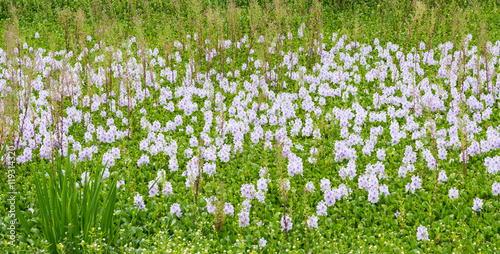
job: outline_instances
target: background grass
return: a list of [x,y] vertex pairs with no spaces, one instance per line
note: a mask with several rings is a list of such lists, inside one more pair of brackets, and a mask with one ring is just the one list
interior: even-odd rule
[[[224,34],[229,35],[231,30],[227,14],[230,5],[228,1],[217,0],[213,1],[207,0],[201,1],[199,14],[193,12],[191,0],[162,1],[156,0],[139,1],[133,0],[53,1],[49,0],[33,1],[0,1],[0,20],[3,33],[8,28],[7,24],[18,20],[20,38],[31,45],[36,31],[42,34],[45,42],[57,48],[67,47],[65,41],[65,29],[69,30],[70,41],[75,39],[76,29],[73,15],[79,11],[83,12],[85,28],[83,33],[103,40],[111,45],[130,36],[144,36],[146,43],[152,47],[170,43],[188,34],[194,34],[192,18],[200,15],[202,23],[207,23],[205,12],[210,9],[220,11],[223,20]],[[472,34],[474,43],[481,36],[493,41],[500,36],[499,2],[493,0],[479,1],[455,0],[451,1],[441,0],[424,0],[419,2],[426,6],[418,20],[414,20],[418,7],[417,1],[395,0],[371,1],[351,0],[336,0],[332,1],[319,1],[324,34],[338,33],[345,34],[361,42],[372,42],[376,37],[384,44],[389,41],[401,45],[415,45],[421,41],[428,42],[433,46],[448,41],[456,42],[464,33]],[[301,23],[307,23],[312,19],[310,10],[314,5],[313,0],[283,0],[279,3],[286,8],[286,16],[291,20],[289,29],[296,31]],[[248,17],[251,0],[234,0],[234,7],[239,11],[238,20],[242,34],[248,33],[249,27]],[[264,19],[269,23],[278,22],[274,14],[275,4],[271,1],[260,0],[256,1],[263,10]],[[69,23],[66,27],[60,18],[63,13],[69,14]],[[111,29],[113,30],[112,39],[102,35]],[[134,28],[138,23],[142,28],[142,33],[138,34]],[[261,31],[267,28],[263,25]]]

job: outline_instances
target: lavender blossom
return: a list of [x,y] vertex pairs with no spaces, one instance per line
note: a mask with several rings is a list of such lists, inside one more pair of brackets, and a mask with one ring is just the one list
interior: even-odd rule
[[281,230],[284,231],[286,230],[287,231],[291,230],[293,226],[292,219],[287,215],[286,215],[282,217],[281,222]]
[[255,196],[255,192],[256,193],[254,185],[250,184],[244,184],[241,188],[241,194],[244,198],[252,200]]
[[377,151],[377,158],[382,161],[385,160],[386,154],[384,149],[380,148]]
[[483,203],[482,199],[478,198],[475,198],[473,202],[473,206],[472,209],[477,212],[481,211],[483,204]]
[[318,227],[318,218],[314,215],[312,215],[312,216],[308,218],[307,223],[308,227],[315,228],[317,229]]
[[267,181],[269,180],[262,178],[260,178],[257,182],[257,188],[259,191],[266,192],[267,190]]
[[249,212],[245,210],[242,210],[239,214],[239,226],[241,227],[245,227],[249,225]]
[[125,181],[123,180],[118,180],[117,183],[116,187],[117,189],[121,187],[123,185],[122,191],[123,190],[124,192],[125,188]]
[[148,184],[149,193],[149,197],[153,197],[157,195],[158,195],[159,191],[158,185],[156,181],[155,180],[151,180]]
[[446,182],[447,182],[447,178],[446,171],[442,170],[443,171],[440,171],[438,179],[439,183]]
[[320,182],[320,187],[322,192],[326,192],[326,191],[331,189],[330,184],[330,180],[325,178],[323,178]]
[[305,190],[308,192],[314,193],[315,186],[314,186],[313,182],[310,181],[306,183]]
[[180,206],[178,203],[174,203],[170,208],[170,212],[171,216],[174,216],[174,213],[179,219],[182,215],[182,214]]
[[324,201],[320,201],[317,206],[317,215],[320,216],[326,216],[327,214],[327,206],[325,202]]
[[234,207],[231,203],[227,203],[226,201],[224,208],[224,212],[226,215],[233,216],[234,214]]
[[173,191],[172,184],[169,182],[165,182],[163,186],[162,194],[165,195],[173,195]]
[[449,192],[449,198],[452,199],[458,199],[458,195],[459,195],[458,189],[457,189],[454,187],[450,189]]
[[407,184],[406,187],[406,192],[411,191],[413,195],[415,192],[415,190],[420,189],[421,189],[421,181],[420,177],[416,176],[413,176],[412,178],[412,182]]
[[420,241],[429,241],[429,235],[426,227],[421,225],[420,225],[417,230],[417,240]]
[[216,211],[216,206],[211,203],[218,200],[217,199],[215,196],[211,196],[210,198],[205,198],[205,199],[207,203],[206,208],[208,213],[211,214],[215,213]]
[[134,198],[134,202],[140,211],[141,210],[145,208],[144,200],[143,202],[143,197],[139,194],[137,194]]
[[500,193],[500,184],[496,182],[492,184],[492,191],[494,196],[498,196]]
[[264,238],[260,238],[259,243],[259,248],[264,248],[266,246],[267,242]]

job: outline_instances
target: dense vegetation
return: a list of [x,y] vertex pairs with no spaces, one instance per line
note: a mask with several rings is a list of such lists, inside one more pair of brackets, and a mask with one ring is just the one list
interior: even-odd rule
[[0,50],[0,144],[1,172],[0,249],[10,252],[96,253],[235,252],[418,252],[495,253],[500,246],[500,175],[500,40],[500,10],[497,1],[279,1],[18,1],[0,3],[2,46]]

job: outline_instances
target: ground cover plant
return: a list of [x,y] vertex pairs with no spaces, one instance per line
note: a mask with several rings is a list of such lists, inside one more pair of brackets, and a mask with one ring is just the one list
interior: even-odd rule
[[[497,2],[384,1],[380,2],[334,1],[333,5],[314,1],[285,1],[259,2],[148,1],[141,5],[135,1],[58,3],[42,7],[28,2],[1,5],[3,46],[0,50],[0,154],[2,169],[0,224],[0,247],[7,252],[94,253],[290,252],[377,253],[426,252],[495,253],[500,246],[500,174],[500,49]],[[25,16],[32,9],[43,13]]]

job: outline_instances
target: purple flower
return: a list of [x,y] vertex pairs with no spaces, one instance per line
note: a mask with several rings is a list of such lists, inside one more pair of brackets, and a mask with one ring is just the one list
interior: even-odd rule
[[308,228],[309,227],[314,228],[318,228],[318,218],[314,215],[312,215],[307,221]]
[[406,146],[405,152],[403,160],[403,162],[405,165],[412,164],[416,162],[416,156],[417,156],[416,152],[413,151],[413,147],[411,146]]
[[483,203],[482,199],[478,198],[475,198],[473,202],[473,206],[472,209],[477,212],[480,212],[482,208],[483,204]]
[[249,225],[249,212],[245,210],[242,210],[239,214],[239,226],[241,227],[245,227]]
[[204,158],[209,161],[215,161],[217,157],[216,150],[215,146],[212,145],[205,150],[203,154]]
[[385,160],[386,154],[384,149],[383,148],[379,148],[377,151],[377,158],[382,161],[383,160]]
[[175,214],[179,219],[182,215],[182,214],[180,206],[178,203],[174,203],[170,208],[170,213],[172,217]]
[[251,201],[249,199],[245,199],[243,202],[243,207],[246,211],[250,211],[251,205]]
[[485,158],[485,160],[484,164],[487,168],[488,173],[495,175],[496,174],[500,171],[500,156],[496,156],[492,158],[489,157]]
[[429,235],[426,227],[421,225],[420,225],[417,230],[417,240],[419,241],[423,240],[424,241],[429,241]]
[[317,206],[317,215],[320,216],[326,216],[327,214],[327,206],[325,202],[324,201],[320,201]]
[[290,183],[289,179],[287,179],[279,181],[280,189],[284,189],[286,191],[290,190]]
[[380,193],[384,193],[384,196],[387,197],[387,195],[391,194],[390,193],[387,185],[385,184],[379,186],[379,191]]
[[267,179],[261,178],[257,181],[257,188],[259,191],[266,192],[267,190]]
[[259,171],[259,176],[262,178],[269,178],[269,176],[268,171],[266,167],[261,167]]
[[343,159],[347,159],[347,160],[356,158],[356,149],[352,147],[349,146],[347,141],[343,140],[339,141],[335,141],[335,148],[334,152],[336,161],[342,161]]
[[[186,126],[185,130],[187,135],[191,135],[194,131],[193,127],[191,125],[187,125],[189,126]],[[173,102],[172,105],[173,107]]]
[[227,144],[223,144],[218,153],[218,156],[222,162],[228,162],[230,159],[231,146]]
[[193,150],[191,148],[187,148],[185,151],[185,154],[187,158],[191,158],[193,155]]
[[256,197],[259,202],[263,204],[264,202],[265,204],[265,192],[261,191],[257,191],[256,193]]
[[[117,187],[117,189],[121,187],[119,186],[125,185],[125,181],[123,180],[118,180],[117,183],[116,189]],[[123,190],[125,190],[125,186],[123,186]]]
[[438,151],[438,158],[442,160],[446,160],[448,152],[447,154],[447,152],[446,148],[443,146],[439,148]]
[[353,159],[351,159],[346,167],[341,167],[339,171],[339,175],[343,180],[348,176],[351,181],[356,175],[356,169],[355,160]]
[[234,214],[234,206],[230,203],[225,203],[224,212],[226,215],[233,216]]
[[292,153],[291,153],[289,157],[289,162],[287,167],[288,171],[288,174],[292,177],[297,174],[298,174],[302,175],[303,171],[303,165],[302,158],[299,157]]
[[457,189],[454,187],[450,189],[449,192],[449,198],[452,199],[457,199],[459,194],[458,189]]
[[85,172],[81,174],[81,176],[82,180],[81,181],[83,186],[90,178],[89,173],[90,172]]
[[155,180],[151,180],[148,184],[149,192],[149,197],[153,197],[157,195],[158,195],[159,191],[157,183]]
[[176,125],[178,126],[182,125],[182,117],[181,115],[177,115],[174,120]]
[[284,231],[288,231],[292,229],[293,225],[293,224],[291,219],[292,218],[287,215],[286,214],[283,218],[282,216],[281,225],[281,230]]
[[139,166],[144,165],[148,165],[150,161],[148,156],[145,154],[143,154],[137,162],[138,167]]
[[210,214],[211,214],[216,212],[216,208],[212,203],[213,201],[217,201],[217,198],[215,196],[211,196],[211,197],[207,199],[206,197],[205,199],[207,203],[206,208],[207,208],[207,212]]
[[261,238],[259,241],[259,248],[262,248],[266,246],[267,242],[264,238]]
[[305,189],[307,192],[311,192],[314,193],[315,186],[314,186],[313,182],[310,181],[306,184]]
[[163,186],[163,189],[162,194],[165,195],[171,195],[173,194],[173,190],[172,185],[170,182],[165,182]]
[[198,146],[198,139],[196,137],[192,136],[189,140],[189,143],[191,147],[195,147]]
[[178,167],[178,162],[176,157],[171,157],[169,160],[169,164],[168,166],[170,170],[174,172],[178,170],[179,166]]
[[447,178],[446,171],[442,170],[443,171],[440,171],[439,175],[438,180],[441,184],[441,182],[446,182],[447,180]]
[[426,148],[424,148],[422,152],[422,154],[427,163],[427,165],[430,171],[436,167],[437,163],[434,156],[432,154],[430,150]]
[[395,213],[396,218],[398,218],[400,213],[397,209],[397,211]]
[[251,184],[244,184],[241,188],[241,194],[244,198],[249,199],[253,199],[255,196],[256,190],[255,192],[255,187]]
[[341,199],[343,196],[343,198],[347,198],[349,194],[350,193],[352,192],[351,188],[348,187],[344,184],[340,184],[338,188],[337,189],[337,195],[338,193],[337,199]]
[[496,182],[492,184],[492,189],[493,195],[497,196],[498,195],[500,194],[500,184]]
[[334,194],[333,190],[326,190],[324,194],[324,199],[326,203],[329,207],[335,205],[336,200],[335,193]]
[[137,194],[134,198],[134,202],[140,211],[141,210],[145,208],[145,207],[144,203],[143,198],[140,194]]
[[320,185],[321,191],[326,192],[326,191],[331,189],[330,184],[330,183],[329,179],[324,178],[320,181]]
[[313,135],[314,139],[321,139],[321,133],[319,129],[316,129],[313,131]]
[[373,187],[375,188],[370,188],[368,192],[369,192],[368,195],[368,200],[372,203],[377,203],[379,200],[379,192],[378,187]]
[[216,174],[216,166],[214,162],[210,163],[205,163],[203,167],[203,172],[209,175],[210,176],[214,174],[215,172]]
[[421,189],[421,181],[420,177],[416,176],[412,176],[412,182],[407,184],[406,187],[406,192],[411,191],[413,195],[415,192],[415,190],[420,189]]
[[374,148],[374,146],[376,142],[376,136],[366,141],[365,145],[362,149],[363,154],[366,155],[370,156]]

